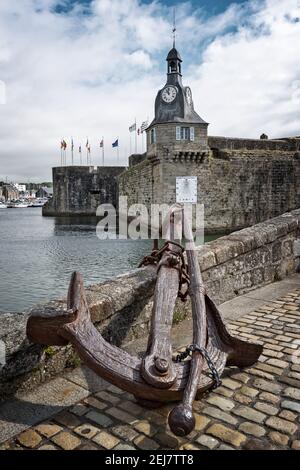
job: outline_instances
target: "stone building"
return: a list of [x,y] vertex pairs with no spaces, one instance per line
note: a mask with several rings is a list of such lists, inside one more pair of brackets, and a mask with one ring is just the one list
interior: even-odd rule
[[4,197],[5,201],[9,201],[18,199],[19,197],[19,192],[17,188],[12,184],[4,184],[2,188],[2,196]]
[[235,230],[270,218],[300,206],[300,190],[297,182],[300,176],[300,160],[299,156],[300,138],[264,139],[243,139],[207,136],[208,124],[195,112],[191,89],[182,83],[182,59],[175,47],[167,55],[167,80],[165,86],[158,92],[155,102],[155,116],[147,130],[147,150],[146,154],[129,159],[129,169],[119,176],[119,194],[128,196],[128,204],[143,203],[150,208],[150,203],[171,204],[178,200],[178,185],[180,180],[185,179],[196,178],[195,202],[203,203],[205,207],[205,223],[207,232],[221,232]]
[[147,152],[141,155],[134,154],[129,157],[129,167],[59,167],[53,169],[53,199],[44,207],[43,214],[48,215],[67,215],[95,214],[99,204],[108,202],[117,205],[118,195],[128,197],[128,206],[138,203],[143,203],[149,208],[152,203],[163,204],[171,204],[179,200],[179,188],[182,181],[193,185],[194,202],[203,203],[205,207],[205,226],[208,233],[232,231],[254,224],[300,207],[300,137],[273,139],[260,138],[256,139],[248,139],[208,136],[208,124],[195,110],[191,88],[183,85],[182,72],[182,58],[174,45],[167,57],[167,79],[165,85],[158,92],[155,102],[155,117],[147,129]]
[[124,171],[125,167],[103,167],[81,166],[69,166],[65,167],[59,167],[53,168],[53,197],[43,207],[43,215],[50,216],[79,215],[95,215],[97,208],[100,204],[107,203],[117,206],[117,176]]

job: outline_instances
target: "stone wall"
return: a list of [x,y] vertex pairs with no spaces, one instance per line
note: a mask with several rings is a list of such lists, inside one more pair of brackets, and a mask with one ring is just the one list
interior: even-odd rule
[[59,167],[53,168],[53,198],[43,208],[43,215],[55,216],[66,215],[95,215],[97,207],[103,203],[117,204],[117,175],[124,171],[125,167],[104,167],[82,166],[70,166],[68,167]]
[[[298,270],[300,265],[300,209],[218,239],[198,248],[198,256],[204,279],[208,292],[218,304],[266,284],[279,280]],[[135,270],[87,289],[88,300],[93,321],[108,341],[121,346],[137,338],[148,334],[156,275],[155,268],[149,267]],[[60,348],[52,347],[44,347],[30,343],[26,337],[26,323],[30,312],[0,314],[0,339],[6,350],[6,365],[0,369],[0,400],[12,393],[32,388],[38,384],[45,381],[65,368],[77,365],[78,360],[71,347]],[[57,300],[44,305],[37,306],[32,310],[60,310],[66,307],[65,300]],[[189,303],[184,304],[178,301],[176,307],[175,316],[177,322],[191,312]]]
[[290,139],[273,141],[267,140],[233,139],[218,137],[209,137],[210,150],[208,156],[197,160],[188,154],[181,157],[166,152],[163,158],[149,159],[133,166],[127,171],[119,176],[119,194],[128,196],[129,205],[139,202],[150,205],[150,203],[174,203],[176,198],[176,176],[198,176],[198,202],[205,204],[205,221],[207,233],[222,233],[240,229],[260,222],[300,207],[300,188],[298,183],[300,176],[300,139]]
[[252,150],[267,150],[290,151],[296,151],[300,149],[300,137],[291,138],[273,139],[268,140],[258,139],[234,138],[227,137],[213,136],[208,136],[208,143],[211,148],[215,148],[225,150],[241,150],[245,149]]

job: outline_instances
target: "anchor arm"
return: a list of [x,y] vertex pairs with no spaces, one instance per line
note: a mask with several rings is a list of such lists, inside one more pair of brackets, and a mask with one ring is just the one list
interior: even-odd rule
[[[143,400],[158,402],[167,402],[178,401],[182,396],[189,375],[190,363],[174,364],[176,379],[169,389],[161,389],[152,386],[145,381],[140,373],[142,360],[129,354],[125,351],[108,343],[96,328],[91,321],[89,309],[86,300],[82,277],[78,272],[72,275],[69,291],[68,310],[52,310],[47,313],[31,315],[27,323],[27,336],[33,342],[46,345],[65,345],[70,342],[83,362],[98,375],[104,379]],[[216,348],[213,342],[209,345],[210,354],[214,356],[219,373],[221,373],[225,365],[227,354]],[[197,388],[199,393],[211,388],[213,381],[209,375],[202,375],[199,380]]]

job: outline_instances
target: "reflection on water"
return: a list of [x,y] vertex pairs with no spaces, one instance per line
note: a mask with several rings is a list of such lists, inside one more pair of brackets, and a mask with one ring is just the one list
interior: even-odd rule
[[150,240],[133,241],[129,240],[98,240],[95,228],[97,221],[95,217],[48,218],[42,217],[41,208],[29,208],[25,209],[0,209],[0,311],[21,311],[29,308],[34,304],[66,296],[71,273],[75,270],[82,272],[86,285],[99,282],[136,267],[145,254],[151,250],[152,244]]

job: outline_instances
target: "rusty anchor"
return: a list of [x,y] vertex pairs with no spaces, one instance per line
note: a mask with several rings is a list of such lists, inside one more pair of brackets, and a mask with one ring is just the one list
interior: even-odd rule
[[[225,366],[247,367],[255,363],[262,352],[262,346],[242,341],[229,335],[216,306],[206,293],[194,245],[192,232],[181,205],[175,204],[171,210],[171,234],[174,234],[174,214],[182,212],[187,242],[186,253],[187,265],[183,254],[184,248],[171,236],[160,251],[156,242],[152,255],[144,258],[144,264],[157,264],[157,277],[150,331],[146,353],[142,359],[134,356],[106,341],[92,323],[85,293],[82,276],[77,272],[72,275],[68,292],[67,309],[55,314],[47,312],[40,314],[35,312],[29,318],[27,324],[27,336],[33,342],[45,345],[63,346],[71,343],[83,362],[98,375],[120,388],[133,394],[138,401],[145,406],[154,407],[163,403],[180,401],[169,414],[168,421],[172,432],[179,436],[185,436],[194,429],[195,423],[192,409],[194,400],[200,398],[203,393],[212,389],[220,384],[220,378]],[[171,339],[171,330],[176,299],[178,294],[184,301],[188,294],[191,299],[193,322],[193,343],[174,361]],[[189,356],[191,360],[183,360]]]

